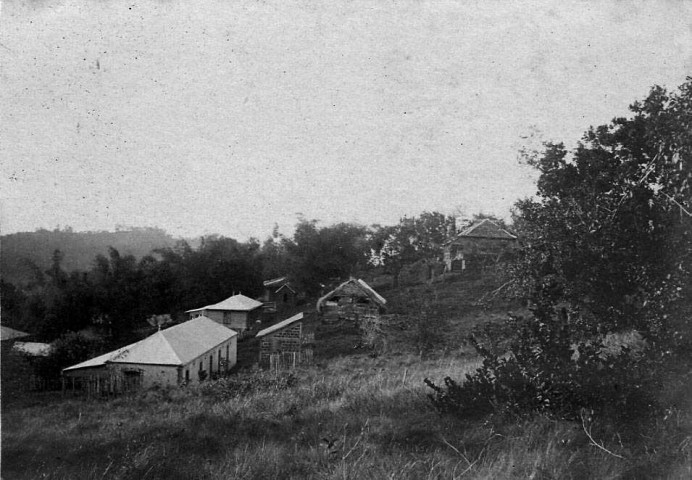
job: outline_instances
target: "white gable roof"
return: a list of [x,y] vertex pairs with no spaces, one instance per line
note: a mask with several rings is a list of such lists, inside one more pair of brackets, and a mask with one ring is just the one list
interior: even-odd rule
[[130,348],[137,344],[135,343],[118,349],[85,361],[67,368],[63,369],[63,372],[72,371],[89,368],[100,367],[104,366],[111,358]]
[[5,340],[10,340],[18,338],[22,338],[30,335],[30,334],[8,327],[4,326],[0,326],[0,340],[4,341]]
[[261,337],[271,333],[275,332],[284,328],[299,320],[304,318],[303,311],[289,318],[267,328],[262,330],[257,333],[256,337]]
[[183,365],[196,358],[236,335],[236,332],[223,326],[204,316],[202,316],[158,332],[140,341],[70,367],[63,370],[65,372],[88,368],[97,367],[115,363],[169,365]]
[[195,309],[188,310],[187,313],[198,311],[209,310],[244,311],[250,311],[262,306],[262,302],[257,301],[241,294],[238,294],[230,297],[218,303]]

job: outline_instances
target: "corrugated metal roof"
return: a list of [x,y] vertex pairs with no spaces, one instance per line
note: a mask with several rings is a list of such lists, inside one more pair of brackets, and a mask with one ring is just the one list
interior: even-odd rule
[[109,363],[126,363],[168,365],[183,365],[196,358],[236,335],[238,333],[223,326],[204,316],[201,316],[183,323],[158,332],[140,341],[70,367],[63,370],[63,372],[103,366]]
[[230,297],[218,303],[199,308],[189,310],[185,313],[188,313],[197,311],[210,310],[244,311],[250,311],[262,306],[262,302],[257,301],[241,294],[238,294]]
[[0,326],[0,341],[9,340],[30,336],[30,334],[4,326]]
[[271,333],[275,332],[284,328],[290,325],[295,322],[304,318],[303,311],[293,316],[274,325],[262,330],[257,333],[256,337],[261,337]]
[[101,367],[105,365],[111,358],[136,345],[136,343],[122,347],[118,349],[96,357],[77,364],[64,369],[63,368],[63,372],[73,371],[77,370],[90,368]]
[[111,357],[107,362],[110,363],[127,363],[148,364],[171,365],[181,365],[181,360],[165,337],[163,336],[163,332],[160,331],[154,334]]
[[177,356],[183,364],[188,362],[234,336],[238,336],[237,332],[215,322],[207,317],[202,316],[159,332],[167,341]]

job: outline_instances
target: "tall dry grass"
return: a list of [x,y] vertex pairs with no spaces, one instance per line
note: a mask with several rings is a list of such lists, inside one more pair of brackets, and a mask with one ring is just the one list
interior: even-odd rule
[[439,383],[446,375],[458,379],[477,365],[460,357],[423,360],[416,356],[401,355],[374,359],[364,355],[338,359],[323,367],[312,367],[279,376],[263,373],[249,373],[194,388],[151,391],[111,400],[98,401],[69,398],[42,405],[7,410],[2,417],[2,477],[9,479],[332,479],[573,478],[689,478],[692,462],[690,438],[681,434],[690,423],[689,411],[679,410],[651,428],[647,449],[620,444],[614,432],[596,426],[591,433],[621,459],[591,444],[580,424],[537,418],[508,423],[467,421],[439,416],[431,406],[422,380],[427,377]]

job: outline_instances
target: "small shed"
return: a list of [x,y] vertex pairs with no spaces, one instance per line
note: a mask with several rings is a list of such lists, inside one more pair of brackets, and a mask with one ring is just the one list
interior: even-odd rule
[[459,233],[444,245],[443,253],[446,272],[461,272],[468,269],[478,269],[489,263],[496,263],[501,260],[503,256],[510,252],[516,247],[517,237],[491,220],[485,219],[470,226]]
[[217,323],[240,333],[251,328],[261,318],[262,302],[250,298],[241,294],[236,294],[218,303],[190,310],[185,313],[190,313],[190,318],[194,318],[200,316],[208,317]]
[[237,333],[206,317],[201,316],[158,332],[140,341],[67,368],[63,370],[63,376],[73,382],[95,385],[97,391],[119,391],[142,387],[179,385],[184,383],[201,381],[213,374],[226,372],[237,363]]
[[276,312],[281,312],[295,307],[298,297],[297,291],[291,284],[287,277],[281,277],[263,281],[264,291],[262,298],[263,306],[265,310],[271,313]]
[[378,315],[385,311],[387,301],[364,281],[361,279],[350,278],[319,299],[316,306],[318,313],[323,316],[323,320],[327,322],[345,319],[356,321],[362,316],[367,315]]
[[277,359],[281,359],[282,357],[291,356],[293,365],[301,362],[300,356],[303,337],[302,325],[304,316],[302,312],[258,332],[256,336],[260,341],[259,354],[259,362],[261,367],[268,367],[272,366],[272,358]]

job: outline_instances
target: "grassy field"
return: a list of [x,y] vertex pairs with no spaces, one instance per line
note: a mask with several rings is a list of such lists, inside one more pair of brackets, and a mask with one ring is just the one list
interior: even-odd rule
[[[425,355],[408,345],[410,330],[393,329],[388,350],[376,357],[356,347],[360,341],[356,330],[347,326],[313,326],[316,330],[316,364],[291,372],[275,374],[246,369],[230,377],[196,387],[150,391],[108,400],[88,400],[51,394],[33,397],[33,401],[3,404],[2,427],[2,478],[7,479],[424,479],[474,478],[479,479],[529,478],[538,479],[692,478],[692,379],[685,364],[673,373],[661,398],[671,407],[659,418],[622,432],[607,424],[556,421],[541,417],[510,421],[498,419],[464,420],[437,414],[428,398],[424,378],[440,383],[446,375],[458,379],[478,366],[478,360],[454,337]],[[469,331],[476,322],[499,316],[506,304],[486,312],[466,299],[458,310],[450,312],[443,328],[461,332]],[[438,294],[455,296],[453,284],[440,287]],[[402,292],[402,299],[417,292]]]

